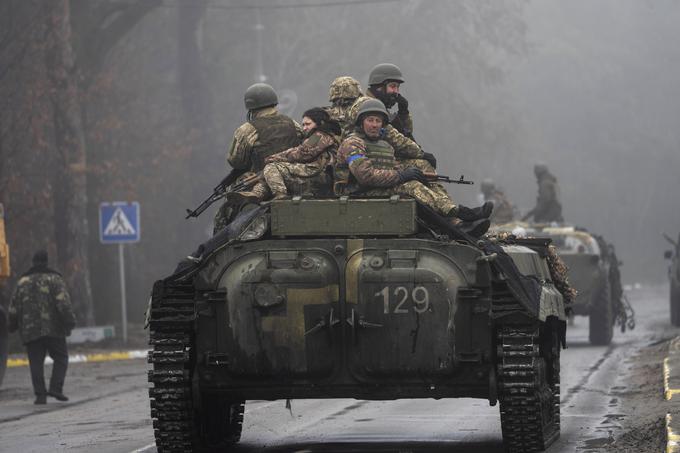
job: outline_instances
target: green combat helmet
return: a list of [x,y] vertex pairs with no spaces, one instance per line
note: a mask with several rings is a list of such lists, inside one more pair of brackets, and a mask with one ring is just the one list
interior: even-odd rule
[[362,92],[361,87],[358,81],[352,77],[348,76],[341,76],[333,80],[329,88],[329,101],[334,104],[340,101],[352,101],[362,96]]
[[396,81],[400,83],[405,83],[401,70],[396,65],[388,63],[382,63],[375,66],[371,71],[369,75],[369,85],[378,85],[386,82],[387,81]]
[[383,102],[377,99],[368,99],[362,103],[358,110],[356,114],[355,125],[357,126],[361,126],[361,121],[366,114],[373,113],[379,113],[383,118],[386,124],[388,120],[388,113]]
[[244,97],[245,106],[248,111],[276,105],[278,104],[278,98],[276,93],[270,85],[263,83],[257,83],[250,86],[245,92]]

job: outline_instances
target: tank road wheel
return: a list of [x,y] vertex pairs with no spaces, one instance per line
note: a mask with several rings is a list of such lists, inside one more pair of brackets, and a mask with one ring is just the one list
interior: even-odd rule
[[239,441],[241,436],[245,401],[231,401],[219,395],[204,395],[200,404],[200,409],[196,415],[197,427],[199,431],[200,443],[201,447],[209,451],[216,450],[220,450],[228,447]]
[[614,315],[612,306],[610,285],[608,280],[605,280],[602,285],[591,308],[589,323],[589,339],[592,345],[610,345],[613,336],[614,326]]
[[670,289],[670,302],[671,322],[673,326],[680,326],[680,287],[679,287],[671,282]]
[[559,408],[559,352],[555,334],[541,341],[538,330],[534,328],[505,326],[501,328],[497,333],[498,377],[498,390],[500,405],[501,423],[505,450],[510,453],[521,453],[542,451],[559,438],[560,431]]

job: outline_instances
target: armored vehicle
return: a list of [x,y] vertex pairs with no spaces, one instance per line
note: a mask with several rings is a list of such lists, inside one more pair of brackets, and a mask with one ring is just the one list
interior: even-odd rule
[[508,452],[540,452],[559,437],[560,350],[565,341],[566,319],[563,297],[553,285],[545,254],[548,241],[538,239],[503,242],[469,237],[413,200],[395,197],[388,199],[359,199],[353,198],[276,200],[243,212],[225,229],[182,262],[174,274],[154,284],[148,315],[150,330],[150,399],[155,437],[159,452],[195,451],[226,448],[240,439],[246,399],[352,398],[370,400],[469,397],[487,399],[493,406],[499,401],[503,439]]
[[521,236],[550,238],[569,270],[569,282],[578,292],[575,303],[571,305],[573,315],[589,316],[589,339],[592,345],[609,345],[612,339],[617,319],[623,330],[635,327],[632,310],[624,297],[620,279],[619,262],[612,245],[608,243],[600,236],[590,233],[585,229],[572,226],[558,226],[542,224],[529,224],[518,222],[499,226],[500,230],[520,232]]
[[674,246],[674,250],[667,250],[663,256],[670,261],[669,270],[668,268],[670,285],[670,312],[672,325],[676,326],[680,326],[680,234],[678,237],[678,242],[674,241],[669,237],[664,235],[669,242]]

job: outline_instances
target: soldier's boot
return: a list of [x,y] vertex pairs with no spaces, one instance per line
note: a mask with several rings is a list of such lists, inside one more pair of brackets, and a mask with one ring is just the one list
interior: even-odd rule
[[284,200],[290,198],[288,194],[286,193],[273,193],[272,199],[273,201],[278,200]]
[[473,208],[469,208],[460,204],[450,211],[449,216],[457,217],[465,222],[474,222],[478,220],[485,219],[489,218],[493,210],[493,202],[485,202],[482,206]]
[[464,221],[457,226],[465,233],[473,237],[478,238],[487,232],[491,224],[489,218],[485,218],[472,221]]
[[45,394],[38,394],[40,395],[36,395],[36,398],[34,402],[35,405],[42,405],[46,404],[47,400],[47,395]]
[[46,395],[52,397],[60,401],[64,402],[69,400],[69,398],[61,392],[48,391]]

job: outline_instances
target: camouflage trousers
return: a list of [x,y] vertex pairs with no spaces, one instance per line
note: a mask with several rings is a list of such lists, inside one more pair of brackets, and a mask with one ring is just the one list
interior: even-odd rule
[[420,203],[429,207],[444,216],[451,216],[453,210],[456,206],[444,190],[444,196],[428,186],[416,181],[409,181],[402,184],[389,188],[373,189],[365,192],[361,192],[361,196],[379,196],[402,195],[410,196]]
[[324,166],[314,163],[273,162],[266,165],[263,171],[263,174],[267,185],[271,191],[273,196],[283,195],[327,196],[331,189],[331,184],[330,177],[324,172]]
[[[427,160],[423,159],[398,159],[398,165],[403,168],[407,168],[412,167],[419,169],[425,173],[436,174],[436,170]],[[450,197],[448,193],[442,184],[437,182],[428,184],[428,187],[440,197]]]

